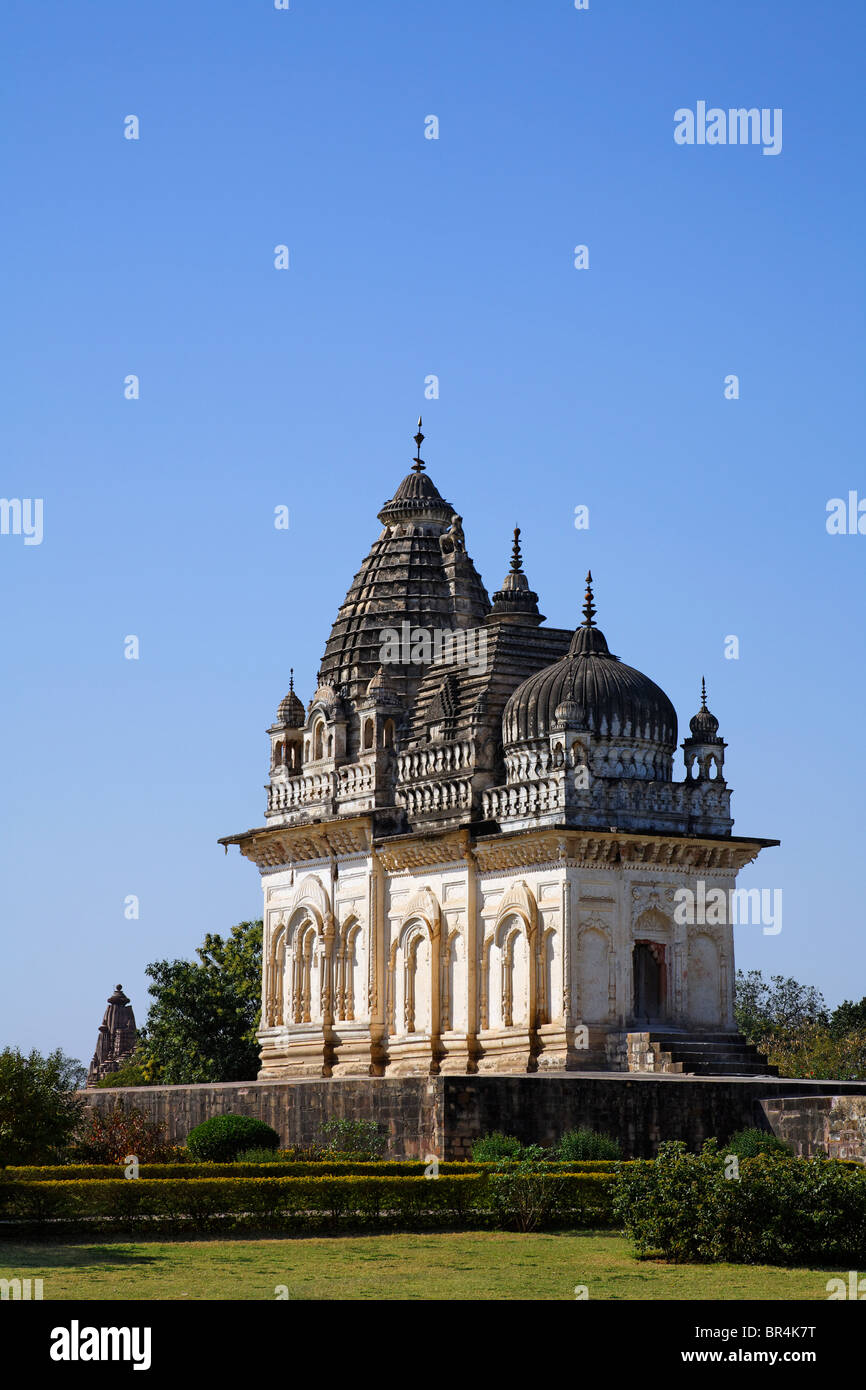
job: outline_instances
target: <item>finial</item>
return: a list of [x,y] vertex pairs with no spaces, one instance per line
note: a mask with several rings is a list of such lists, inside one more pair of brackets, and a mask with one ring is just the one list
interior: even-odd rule
[[586,585],[585,600],[583,609],[584,619],[583,627],[590,628],[595,627],[594,616],[596,611],[593,599],[592,582],[592,578],[591,571],[588,571],[586,578]]
[[293,682],[293,668],[290,668],[290,681],[289,694],[293,693],[294,689]]
[[425,437],[421,431],[422,419],[419,414],[418,423],[418,431],[414,437],[416,444],[416,455],[413,461],[412,467],[412,471],[416,473],[422,472],[425,467],[425,463],[420,457],[420,447]]
[[512,548],[511,573],[517,574],[522,572],[522,564],[519,538],[521,533],[520,527],[515,527],[513,533],[513,544]]
[[705,679],[702,675],[701,707],[702,710],[707,710],[706,699],[706,688]]

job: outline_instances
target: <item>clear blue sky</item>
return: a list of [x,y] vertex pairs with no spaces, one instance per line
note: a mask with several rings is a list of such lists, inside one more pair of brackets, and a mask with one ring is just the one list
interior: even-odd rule
[[[722,728],[738,833],[782,839],[741,882],[784,890],[782,934],[738,928],[738,964],[815,983],[832,1003],[866,994],[862,869],[865,536],[828,536],[826,501],[866,487],[863,459],[863,281],[862,4],[593,0],[583,13],[568,0],[353,0],[227,3],[12,0],[4,8],[2,280],[5,317],[2,495],[44,498],[44,543],[0,535],[5,671],[0,700],[3,745],[0,1044],[56,1046],[89,1061],[107,994],[121,980],[143,1020],[148,960],[191,955],[204,934],[260,912],[258,873],[235,852],[225,859],[216,837],[263,823],[269,725],[293,667],[306,702],[335,611],[379,527],[375,513],[407,470],[420,408],[430,475],[463,516],[469,550],[492,592],[507,568],[512,525],[522,525],[526,568],[552,625],[576,623],[588,564],[610,648],[665,687],[687,727],[703,672]],[[783,151],[674,144],[674,110],[697,104],[783,108]],[[140,637],[140,661],[124,660],[125,635]],[[575,505],[590,506],[590,530],[574,530]],[[740,400],[723,398],[726,374],[740,376]],[[124,920],[125,895],[139,895],[140,920]],[[278,243],[290,246],[291,269],[273,269]],[[140,376],[140,400],[123,399],[127,374]],[[424,401],[426,375],[440,376],[440,399]],[[290,530],[273,529],[276,505],[290,507]],[[577,243],[590,247],[589,270],[572,267]],[[140,140],[122,138],[127,115],[140,117]],[[726,635],[740,637],[740,659],[724,659]],[[426,116],[439,117],[439,140],[424,139]]]

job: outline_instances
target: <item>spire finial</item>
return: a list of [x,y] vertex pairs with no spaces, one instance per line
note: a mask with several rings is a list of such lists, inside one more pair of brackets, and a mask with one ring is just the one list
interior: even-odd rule
[[701,705],[701,710],[707,710],[706,697],[706,686],[705,679],[702,675]]
[[513,532],[513,539],[511,568],[510,573],[517,574],[522,572],[522,563],[519,537],[522,531],[516,525]]
[[583,609],[584,619],[583,627],[590,628],[595,626],[594,618],[596,610],[593,599],[592,582],[592,578],[591,571],[588,571],[586,578],[586,588],[584,605]]
[[293,680],[293,668],[290,668],[290,681],[289,694],[293,693],[294,689]]
[[420,457],[420,447],[425,437],[421,431],[422,419],[419,414],[417,432],[414,437],[416,445],[416,455],[412,464],[412,472],[419,473],[424,471],[425,465],[424,461]]

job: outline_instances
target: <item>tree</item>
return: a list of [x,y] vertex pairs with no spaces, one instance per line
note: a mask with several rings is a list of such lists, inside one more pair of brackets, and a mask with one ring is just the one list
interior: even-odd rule
[[162,960],[147,965],[146,973],[153,982],[148,988],[152,1001],[135,1060],[149,1081],[182,1084],[256,1079],[259,1063],[256,1033],[259,1024],[262,959],[262,920],[243,922],[233,927],[228,938],[208,933],[197,952],[198,962]]
[[831,1013],[829,1024],[830,1030],[834,1037],[840,1038],[853,1033],[866,1034],[866,996],[857,1003],[846,999]]
[[83,1098],[77,1091],[87,1074],[81,1063],[64,1055],[59,1048],[45,1057],[35,1050],[26,1056],[17,1049],[7,1048],[0,1052],[0,1167],[12,1164],[44,1164],[62,1160],[82,1117]]
[[738,969],[736,976],[735,997],[735,1015],[738,1027],[749,1041],[756,1042],[770,1034],[786,1033],[806,1025],[826,1025],[828,1020],[826,1005],[822,995],[815,987],[802,985],[792,978],[775,975],[767,983],[760,970],[752,970],[746,973]]

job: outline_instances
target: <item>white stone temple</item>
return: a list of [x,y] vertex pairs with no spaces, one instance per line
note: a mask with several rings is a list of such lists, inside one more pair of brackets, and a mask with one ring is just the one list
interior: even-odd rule
[[660,686],[613,655],[598,625],[589,575],[581,623],[574,631],[548,628],[523,569],[517,530],[511,566],[492,603],[466,550],[462,520],[441,496],[420,459],[420,422],[413,468],[378,514],[382,527],[349,589],[326,644],[314,694],[305,707],[291,685],[269,730],[271,755],[265,826],[223,839],[258,865],[265,895],[260,1078],[624,1069],[766,1074],[768,1067],[736,1034],[733,1013],[734,956],[731,911],[683,912],[677,890],[691,889],[697,904],[735,901],[735,875],[773,841],[734,837],[718,722],[703,699],[683,745],[684,777],[674,781],[678,716]]

